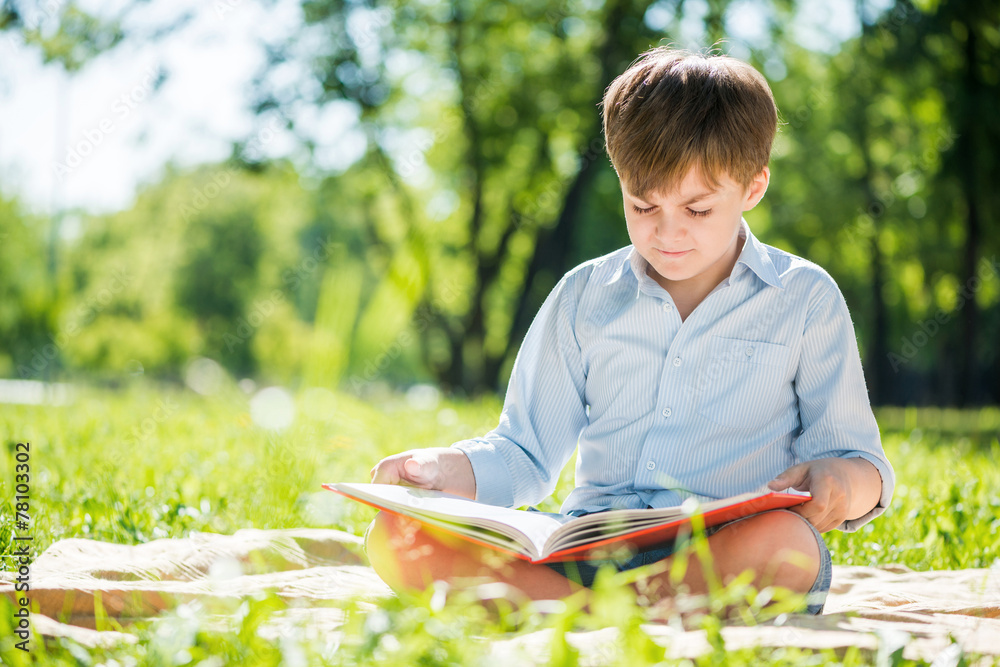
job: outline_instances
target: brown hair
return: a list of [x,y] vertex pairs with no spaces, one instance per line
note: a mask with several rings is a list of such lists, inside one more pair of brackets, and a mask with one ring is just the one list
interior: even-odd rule
[[699,168],[708,185],[718,188],[720,175],[724,173],[746,188],[768,162],[777,126],[777,111],[772,94],[763,76],[749,64],[727,56],[707,56],[658,46],[647,51],[609,85],[603,99],[603,126],[608,154],[627,192],[643,200],[648,193],[670,193],[693,167]]

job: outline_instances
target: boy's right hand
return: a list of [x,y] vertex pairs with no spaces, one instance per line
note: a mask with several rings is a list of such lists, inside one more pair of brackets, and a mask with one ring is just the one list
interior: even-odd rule
[[476,493],[476,482],[471,463],[465,453],[458,449],[446,447],[434,447],[412,450],[384,458],[371,471],[371,479],[372,483],[405,484],[427,489],[434,489],[475,500]]

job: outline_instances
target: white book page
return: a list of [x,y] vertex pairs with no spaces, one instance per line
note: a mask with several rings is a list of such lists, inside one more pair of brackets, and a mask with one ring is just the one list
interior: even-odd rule
[[[631,532],[748,500],[765,494],[752,492],[720,500],[655,509],[613,510],[577,517],[553,513],[517,510],[482,503],[455,495],[408,486],[385,484],[332,483],[327,485],[349,496],[420,518],[432,524],[519,552],[534,560],[568,547]],[[787,489],[786,493],[810,497],[809,493]]]
[[[482,503],[446,493],[392,484],[370,484],[336,483],[327,485],[352,497],[364,500],[410,515],[434,520],[433,523],[454,529],[458,520],[472,526],[479,526],[508,536],[523,547],[520,551],[532,558],[542,557],[547,538],[562,525],[576,518],[552,513],[516,510]],[[459,531],[474,537],[480,533],[473,530]]]
[[[751,492],[718,500],[653,509],[611,510],[587,515],[574,519],[571,525],[564,525],[551,535],[546,546],[547,554],[600,539],[611,538],[658,525],[747,501],[773,493],[769,490],[764,492]],[[787,489],[781,492],[802,496],[804,500],[810,498],[810,493]]]

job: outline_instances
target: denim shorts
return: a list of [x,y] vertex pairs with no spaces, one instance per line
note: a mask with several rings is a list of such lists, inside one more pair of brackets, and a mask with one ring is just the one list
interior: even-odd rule
[[[625,560],[616,560],[610,559],[545,563],[547,566],[579,584],[591,588],[601,565],[610,564],[621,572],[657,562],[671,555],[675,548],[674,542],[669,544],[640,552]],[[822,536],[806,518],[800,517],[810,528],[816,538],[820,553],[819,571],[811,589],[808,593],[806,612],[815,615],[821,614],[830,588],[832,576],[832,559],[828,548]],[[731,522],[710,527],[704,531],[707,538],[724,527],[744,519],[737,519]]]

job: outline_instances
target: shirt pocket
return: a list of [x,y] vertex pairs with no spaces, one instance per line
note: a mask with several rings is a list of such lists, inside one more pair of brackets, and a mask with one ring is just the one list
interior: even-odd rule
[[698,414],[716,424],[737,428],[757,428],[773,417],[784,380],[790,351],[786,345],[750,340],[713,336],[710,342],[706,369],[698,388]]

